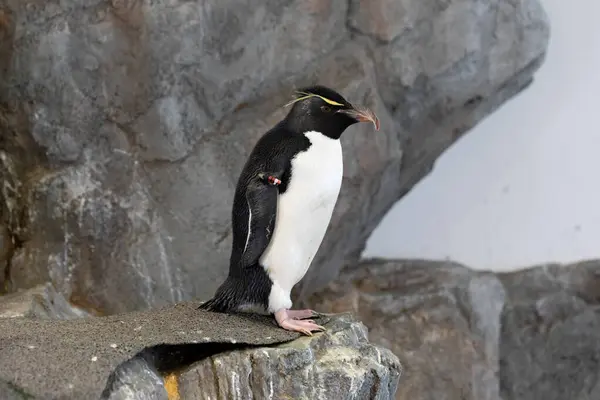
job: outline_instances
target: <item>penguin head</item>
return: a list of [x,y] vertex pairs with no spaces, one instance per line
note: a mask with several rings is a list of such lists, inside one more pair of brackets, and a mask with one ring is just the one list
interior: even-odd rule
[[351,104],[341,95],[332,89],[322,86],[314,86],[299,89],[297,98],[291,101],[288,105],[292,104],[292,108],[286,118],[286,123],[292,127],[295,131],[300,131],[303,133],[309,131],[317,131],[324,135],[335,139],[339,139],[345,129],[354,124],[360,122],[371,122],[377,131],[379,128],[379,121],[376,115],[369,109]]

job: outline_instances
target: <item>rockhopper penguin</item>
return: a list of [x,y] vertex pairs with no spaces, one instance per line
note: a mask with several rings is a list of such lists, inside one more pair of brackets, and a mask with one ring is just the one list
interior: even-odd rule
[[286,117],[263,135],[257,142],[242,171],[237,184],[232,209],[233,242],[228,277],[217,290],[213,298],[201,305],[200,309],[219,312],[252,312],[273,314],[280,327],[310,335],[312,331],[320,331],[325,329],[308,318],[317,314],[311,310],[291,310],[291,289],[306,273],[326,233],[340,189],[343,173],[343,163],[340,137],[348,127],[358,122],[371,122],[379,130],[379,122],[374,113],[365,108],[354,106],[334,90],[321,86],[300,89],[297,97],[289,103],[292,107]]

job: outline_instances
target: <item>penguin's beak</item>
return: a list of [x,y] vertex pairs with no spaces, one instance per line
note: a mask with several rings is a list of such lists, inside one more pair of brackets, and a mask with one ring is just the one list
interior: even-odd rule
[[357,106],[353,106],[353,108],[349,109],[340,110],[339,112],[345,113],[359,122],[372,122],[376,130],[379,130],[380,125],[379,120],[373,111],[364,107]]

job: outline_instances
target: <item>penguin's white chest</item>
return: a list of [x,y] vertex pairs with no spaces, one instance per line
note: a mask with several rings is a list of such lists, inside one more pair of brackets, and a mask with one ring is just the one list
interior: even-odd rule
[[271,242],[259,261],[267,270],[275,285],[288,295],[294,285],[303,277],[310,265],[322,241],[330,221],[340,190],[343,174],[342,148],[339,140],[331,139],[318,132],[311,131],[304,134],[311,142],[310,148],[294,157],[291,163],[291,179],[285,192],[279,196],[275,230]]

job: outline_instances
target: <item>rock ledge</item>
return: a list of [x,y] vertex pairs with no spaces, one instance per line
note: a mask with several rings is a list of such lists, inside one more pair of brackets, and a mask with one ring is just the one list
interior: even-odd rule
[[[402,369],[397,357],[388,350],[371,344],[368,340],[366,327],[348,314],[335,317],[326,324],[327,331],[312,337],[303,337],[281,345],[224,353],[199,361],[177,378],[179,391],[182,399],[293,399],[394,399]],[[213,386],[205,383],[214,382]]]
[[186,302],[153,310],[93,318],[77,318],[69,320],[56,320],[29,318],[0,318],[0,397],[12,399],[170,399],[173,392],[182,399],[234,398],[268,398],[273,393],[274,398],[313,398],[315,394],[322,399],[361,399],[366,397],[389,400],[394,397],[401,371],[399,359],[388,350],[369,344],[365,326],[350,315],[323,315],[319,320],[328,330],[308,338],[278,328],[271,318],[254,315],[229,315],[204,312],[196,309],[198,302]]

